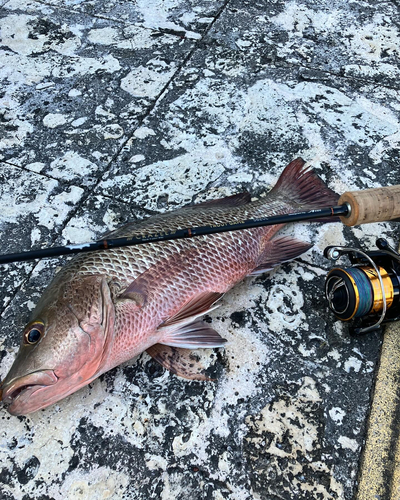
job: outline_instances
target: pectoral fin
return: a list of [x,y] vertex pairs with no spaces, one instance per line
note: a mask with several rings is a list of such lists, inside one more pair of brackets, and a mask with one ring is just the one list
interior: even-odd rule
[[139,284],[137,279],[121,294],[117,297],[119,301],[131,301],[137,309],[141,308],[146,304],[147,298],[147,293],[146,289]]
[[204,315],[219,306],[214,304],[225,294],[222,293],[205,291],[197,295],[188,301],[177,313],[166,320],[160,325],[159,330],[165,330],[182,326],[193,321],[200,316]]
[[199,321],[195,321],[189,324],[186,324],[175,329],[169,328],[161,330],[162,335],[159,341],[160,344],[176,347],[180,347],[189,349],[202,348],[210,348],[223,347],[226,341],[214,330],[206,323]]
[[191,350],[158,344],[156,344],[147,349],[147,353],[154,359],[164,367],[176,375],[189,380],[199,380],[210,381],[215,380],[208,377],[204,374],[205,368],[195,354]]

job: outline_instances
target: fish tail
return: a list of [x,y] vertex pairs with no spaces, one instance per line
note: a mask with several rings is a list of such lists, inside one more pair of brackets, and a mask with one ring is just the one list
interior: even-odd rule
[[305,161],[301,158],[297,158],[290,163],[284,170],[278,180],[271,193],[287,199],[294,206],[298,205],[303,209],[307,210],[325,208],[337,205],[339,195],[329,188],[325,184],[310,167],[305,166]]

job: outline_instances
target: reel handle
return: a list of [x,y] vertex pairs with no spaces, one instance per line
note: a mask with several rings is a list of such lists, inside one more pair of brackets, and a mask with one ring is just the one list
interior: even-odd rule
[[340,197],[338,205],[348,204],[350,208],[350,212],[348,216],[340,216],[342,222],[347,226],[351,226],[368,223],[394,220],[400,218],[400,185],[363,190],[358,191],[346,192]]

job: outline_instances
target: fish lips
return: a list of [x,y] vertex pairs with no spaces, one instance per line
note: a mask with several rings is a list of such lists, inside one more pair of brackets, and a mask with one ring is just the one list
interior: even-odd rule
[[3,387],[2,396],[2,401],[7,404],[9,404],[8,411],[13,415],[23,415],[33,410],[29,410],[32,395],[48,387],[57,383],[58,379],[53,370],[42,370],[40,371],[36,371],[22,377],[16,378]]

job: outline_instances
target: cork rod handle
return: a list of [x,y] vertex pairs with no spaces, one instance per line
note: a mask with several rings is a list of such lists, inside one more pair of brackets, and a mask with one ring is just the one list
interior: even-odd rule
[[342,222],[348,226],[375,222],[388,221],[400,218],[400,185],[385,187],[344,193],[340,198],[338,204],[342,205],[346,203],[351,207],[351,211],[348,217],[341,216]]

